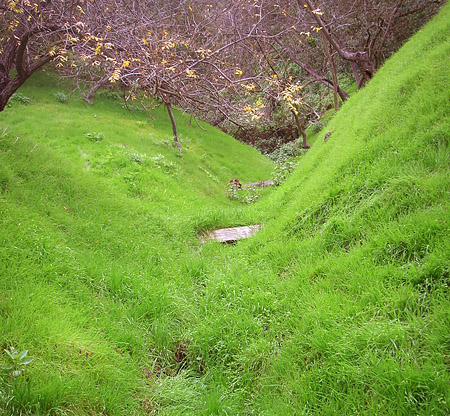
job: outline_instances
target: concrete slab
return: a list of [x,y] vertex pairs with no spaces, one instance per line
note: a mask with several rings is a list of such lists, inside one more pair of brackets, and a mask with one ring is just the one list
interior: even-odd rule
[[262,225],[255,225],[236,227],[227,228],[214,230],[209,232],[203,237],[203,241],[214,240],[221,242],[230,243],[234,242],[241,239],[245,239],[250,237],[260,230],[262,227]]

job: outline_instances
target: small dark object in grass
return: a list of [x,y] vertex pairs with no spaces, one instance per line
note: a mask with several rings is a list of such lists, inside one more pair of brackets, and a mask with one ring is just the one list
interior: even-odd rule
[[175,358],[176,362],[180,363],[186,359],[187,355],[187,346],[181,342],[179,342],[175,351]]
[[240,182],[237,178],[236,178],[229,180],[230,185],[232,185],[239,189],[243,188],[242,187],[241,183]]

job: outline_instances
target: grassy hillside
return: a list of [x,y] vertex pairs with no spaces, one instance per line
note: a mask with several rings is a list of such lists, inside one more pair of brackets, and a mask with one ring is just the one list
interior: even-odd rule
[[212,225],[229,225],[259,221],[258,215],[226,197],[226,186],[229,180],[237,177],[244,182],[269,178],[274,165],[256,151],[207,126],[203,130],[180,113],[176,114],[184,150],[182,156],[173,148],[169,119],[160,107],[152,111],[152,120],[144,111],[129,111],[110,93],[100,94],[93,108],[73,97],[68,103],[60,103],[55,95],[67,93],[52,75],[39,74],[22,89],[19,96],[0,117],[0,325],[2,360],[7,363],[3,348],[27,349],[34,359],[25,376],[12,381],[5,373],[0,388],[0,408],[6,415],[24,412],[40,414],[133,414],[149,407],[154,384],[149,374],[176,373],[180,364],[173,358],[173,351],[195,314],[191,307],[193,291],[190,263],[202,248],[196,233]]
[[[350,99],[322,133],[333,132],[328,141],[318,140],[289,180],[260,207],[272,217],[262,233],[244,245],[248,257],[235,270],[247,270],[252,290],[264,299],[255,313],[262,321],[257,337],[242,339],[235,353],[252,374],[250,407],[257,409],[255,414],[370,414],[433,415],[450,413],[449,363],[450,333],[450,148],[450,8],[448,4],[434,20],[388,61],[366,88]],[[230,279],[226,284],[230,293],[245,293],[246,285]],[[234,250],[230,257],[244,251],[242,247]]]
[[[159,414],[164,415],[445,415],[450,413],[450,150],[450,5],[386,63],[369,85],[349,100],[321,134],[288,181],[248,207],[225,198],[225,183],[234,176],[244,181],[269,178],[272,166],[265,158],[207,126],[206,131],[180,124],[185,153],[179,158],[171,146],[168,119],[156,109],[152,121],[140,111],[128,112],[105,95],[93,108],[75,100],[59,104],[45,76],[36,78],[20,92],[33,100],[27,106],[17,101],[0,116],[0,321],[1,347],[25,350],[35,359],[21,376],[13,378],[3,371],[0,386],[0,408],[4,414],[105,415]],[[261,222],[266,226],[257,236],[234,245],[201,244],[196,232],[209,227]],[[328,130],[333,132],[325,144],[322,139]]]

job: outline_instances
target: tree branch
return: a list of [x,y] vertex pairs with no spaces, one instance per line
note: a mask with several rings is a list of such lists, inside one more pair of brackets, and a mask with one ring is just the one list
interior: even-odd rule
[[26,31],[21,37],[20,40],[20,44],[17,52],[16,59],[16,69],[19,76],[24,77],[26,76],[28,72],[24,60],[24,56],[25,52],[30,36],[30,31]]
[[392,11],[391,15],[390,16],[388,24],[382,38],[379,46],[377,52],[381,51],[384,45],[388,34],[393,24],[395,16],[402,5],[404,0],[399,0],[397,4]]

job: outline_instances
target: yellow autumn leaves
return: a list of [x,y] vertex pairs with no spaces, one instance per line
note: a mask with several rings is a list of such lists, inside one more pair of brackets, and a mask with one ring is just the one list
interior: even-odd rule
[[256,101],[255,106],[247,105],[244,109],[244,113],[250,117],[252,121],[259,120],[263,115],[263,111],[262,111],[265,107],[265,106],[260,96]]
[[298,115],[298,109],[300,105],[303,105],[303,99],[299,93],[303,88],[302,84],[296,83],[298,84],[290,84],[281,92],[280,96],[284,102],[288,105],[289,109]]

